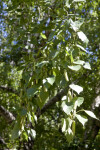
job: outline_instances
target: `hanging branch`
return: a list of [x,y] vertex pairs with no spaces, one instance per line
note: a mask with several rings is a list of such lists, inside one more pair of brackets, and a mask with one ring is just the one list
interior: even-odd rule
[[[47,108],[48,109],[54,104],[59,101],[61,101],[62,97],[67,94],[69,89],[69,85],[71,84],[71,81],[69,81],[67,87],[66,87],[56,94],[56,96],[55,96],[48,101],[43,107],[41,110],[38,110],[37,115],[38,117],[45,112],[46,112]],[[78,82],[80,82],[78,81],[84,77],[84,73],[83,75],[76,79],[73,83],[76,84]]]
[[2,106],[0,106],[0,115],[4,117],[7,122],[10,123],[14,121],[16,119],[12,113],[7,110]]
[[59,92],[55,95],[57,96],[55,96],[48,101],[43,107],[42,109],[37,112],[37,116],[39,117],[41,115],[45,112],[46,112],[47,108],[48,109],[54,104],[59,101],[61,101],[61,99],[65,94],[66,96],[67,91],[68,93],[69,87],[69,83],[68,86],[64,89],[63,89]]

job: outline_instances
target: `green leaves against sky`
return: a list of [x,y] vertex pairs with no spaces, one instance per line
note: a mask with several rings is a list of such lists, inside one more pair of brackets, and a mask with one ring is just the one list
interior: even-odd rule
[[[95,116],[95,112],[90,111],[98,93],[100,77],[99,78],[100,62],[99,38],[100,36],[100,23],[99,2],[95,1],[79,0],[41,0],[37,1],[33,0],[31,1],[23,0],[19,1],[13,0],[9,1],[3,0],[0,3],[0,10],[1,14],[0,23],[1,21],[0,32],[1,37],[0,44],[1,53],[0,51],[0,106],[3,106],[7,111],[5,115],[1,112],[0,121],[1,119],[0,129],[1,137],[6,141],[6,145],[3,145],[3,149],[25,149],[25,145],[29,146],[29,141],[34,144],[34,149],[43,150],[48,149],[53,150],[64,149],[77,148],[81,148],[79,144],[83,137],[83,130],[82,125],[80,128],[80,123],[88,128],[88,120],[84,115],[89,116],[95,119],[99,120],[98,113],[98,108],[95,108],[97,111]],[[5,121],[11,116],[6,114],[9,112],[16,118],[13,122],[12,120],[10,127]],[[91,149],[96,149],[95,146]],[[92,130],[92,123],[91,125],[90,124]],[[76,147],[72,147],[76,145]]]

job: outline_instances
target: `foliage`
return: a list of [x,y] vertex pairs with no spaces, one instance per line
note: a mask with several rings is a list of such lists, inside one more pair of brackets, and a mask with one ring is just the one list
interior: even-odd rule
[[[0,148],[19,149],[61,150],[62,149],[98,149],[100,137],[99,115],[100,113],[99,107],[95,108],[95,114],[92,106],[96,97],[99,95],[100,81],[99,73],[100,63],[99,29],[100,15],[99,1],[75,0],[31,0],[33,1],[22,0],[18,1],[14,0],[3,0],[0,2],[1,6],[2,19],[0,19],[1,23],[0,29],[1,35],[0,46],[1,50],[0,59],[0,103],[1,125],[0,130],[1,136],[4,141]],[[96,120],[89,119],[89,116],[96,119]],[[5,125],[7,120],[10,125]],[[85,137],[86,134],[92,138]],[[86,129],[90,130],[88,133]],[[96,122],[94,126],[94,122]]]

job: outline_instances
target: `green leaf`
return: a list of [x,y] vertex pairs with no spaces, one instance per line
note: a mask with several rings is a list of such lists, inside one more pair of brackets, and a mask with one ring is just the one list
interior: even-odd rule
[[68,66],[68,68],[72,69],[70,70],[78,71],[82,68],[81,67],[80,65],[76,65],[74,66]]
[[81,31],[76,33],[78,34],[78,36],[84,43],[88,43],[89,41],[85,34]]
[[27,114],[27,110],[23,108],[19,111],[19,113],[21,116],[25,116]]
[[95,119],[99,120],[96,116],[92,111],[84,110],[86,114],[87,114],[91,117]]
[[21,133],[20,130],[20,122],[19,121],[16,123],[15,124],[11,134],[11,139],[13,140],[19,137]]
[[63,96],[61,100],[63,101],[67,100],[67,96]]
[[43,61],[41,62],[36,64],[37,67],[43,67],[44,65],[49,63],[49,61]]
[[65,102],[62,103],[62,108],[63,110],[67,115],[70,114],[70,113],[73,109],[73,104],[68,106],[68,105],[65,104]]
[[55,31],[53,31],[49,34],[48,41],[52,40],[55,34]]
[[52,85],[53,85],[55,81],[55,77],[50,77],[48,78],[47,79],[48,83]]
[[92,70],[91,69],[91,67],[89,63],[87,61],[83,67],[86,69]]
[[83,104],[84,100],[84,98],[82,97],[78,97],[78,99],[76,101],[78,107]]
[[66,120],[66,129],[71,128],[73,120],[68,117]]
[[62,122],[63,126],[62,127],[62,132],[65,132],[66,130],[66,121],[63,117]]
[[60,52],[59,50],[52,50],[49,56],[51,60],[52,59],[55,59],[58,55]]
[[74,64],[83,65],[85,62],[81,60],[78,60],[73,62]]
[[70,24],[73,29],[75,32],[79,30],[84,21],[82,19],[74,22],[73,21],[72,19],[68,20],[70,21]]
[[66,0],[65,6],[66,5],[69,9],[70,7],[69,0]]
[[41,109],[45,103],[49,95],[49,93],[44,91],[43,88],[40,93],[39,98],[38,104],[40,108]]
[[68,86],[70,87],[70,88],[75,91],[76,91],[79,95],[81,91],[82,93],[83,89],[81,86],[73,84],[72,84]]
[[32,117],[30,113],[30,112],[26,115],[28,115],[28,118],[31,123],[32,121]]
[[46,35],[42,33],[41,32],[41,36],[43,39],[47,39]]
[[80,115],[77,114],[75,115],[76,117],[83,126],[85,125],[85,123],[89,120],[84,117]]
[[51,85],[47,82],[44,82],[46,83],[42,83],[44,84],[44,88],[46,92],[48,91]]
[[27,45],[26,44],[25,49],[28,49],[30,47]]
[[26,132],[23,132],[23,135],[26,141],[27,140],[28,142],[28,136]]
[[66,70],[64,70],[64,74],[66,81],[69,81],[68,75]]
[[32,128],[30,133],[33,138],[37,137],[36,136],[36,131],[34,130]]
[[27,89],[27,97],[30,98],[32,97],[38,92],[36,87],[32,88]]
[[77,44],[76,46],[82,50],[86,52],[86,51],[81,45]]
[[81,97],[76,98],[78,97],[74,97],[72,101],[73,101],[74,105],[74,109],[76,110],[78,105],[78,107],[83,104],[84,99],[85,98]]
[[73,133],[71,129],[72,128],[68,128],[68,129],[65,134],[68,142],[70,142],[68,143],[72,142],[73,138]]
[[71,63],[73,63],[74,59],[73,58],[72,51],[71,53],[71,57],[70,55],[71,59]]

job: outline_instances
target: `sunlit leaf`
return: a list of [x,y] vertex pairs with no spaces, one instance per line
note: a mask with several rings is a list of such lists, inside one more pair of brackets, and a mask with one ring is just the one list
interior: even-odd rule
[[76,33],[78,34],[78,36],[84,43],[88,43],[89,41],[85,34],[81,31]]
[[43,61],[41,62],[36,64],[36,66],[41,67],[45,66],[44,65],[49,63],[49,61]]
[[82,50],[86,52],[85,47],[84,49],[81,45],[77,44],[76,46]]
[[78,99],[76,101],[78,107],[83,104],[84,100],[84,98],[82,97],[78,97]]
[[91,69],[91,67],[89,63],[87,61],[83,67],[86,69],[92,70]]
[[72,84],[68,86],[70,87],[70,88],[75,91],[76,91],[79,95],[81,91],[82,93],[83,89],[81,86],[73,84]]
[[84,110],[86,114],[87,114],[91,117],[98,120],[98,119],[94,113],[92,111]]
[[73,120],[69,117],[67,117],[66,120],[66,129],[71,128]]
[[36,131],[32,129],[31,128],[31,132],[30,132],[32,137],[35,138],[36,136]]
[[69,0],[66,0],[66,5],[69,9],[70,7],[70,5]]
[[73,58],[72,52],[70,58],[71,56],[71,63],[73,63],[74,59]]
[[69,66],[67,67],[74,71],[78,71],[82,68],[81,67],[80,65],[77,65],[73,66]]
[[89,120],[84,117],[80,115],[77,114],[75,115],[76,117],[83,126],[85,125],[85,123]]
[[46,35],[42,33],[41,32],[41,36],[43,39],[47,39]]
[[71,26],[75,32],[78,31],[83,23],[83,20],[79,20],[74,22],[71,18],[70,20],[70,24]]
[[63,124],[62,128],[62,132],[65,132],[66,130],[66,120],[64,119],[62,119],[62,124]]
[[25,138],[28,142],[28,136],[26,132],[23,132],[24,139]]
[[64,74],[66,81],[69,81],[68,75],[66,70],[64,70]]
[[72,142],[73,138],[73,133],[71,129],[72,128],[68,128],[68,129],[65,134],[68,142],[70,142],[68,143]]
[[53,84],[55,81],[55,77],[51,77],[47,78],[48,83],[52,85],[53,85]]
[[25,49],[28,49],[30,47],[27,45],[26,44]]
[[70,114],[70,113],[73,109],[73,105],[69,105],[69,106],[65,104],[63,105],[62,103],[62,108],[63,110],[67,115]]
[[28,115],[28,118],[31,123],[32,121],[32,117],[30,113],[26,114]]
[[67,96],[63,96],[62,98],[62,102],[63,101],[67,99]]
[[73,62],[74,64],[83,65],[85,62],[81,60],[78,60]]

